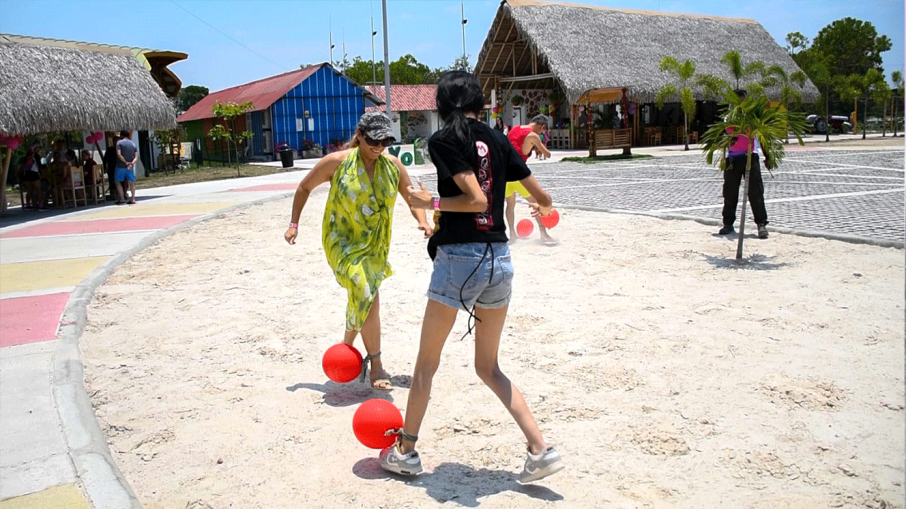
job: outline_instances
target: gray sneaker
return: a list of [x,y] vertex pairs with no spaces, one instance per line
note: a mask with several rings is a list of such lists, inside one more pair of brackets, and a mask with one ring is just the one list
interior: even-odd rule
[[539,480],[560,471],[565,467],[558,452],[553,446],[549,446],[543,451],[537,455],[528,452],[524,468],[519,477],[519,483],[527,483]]
[[401,454],[396,444],[382,450],[379,456],[380,466],[385,470],[397,474],[410,476],[415,475],[423,471],[419,455],[415,450],[405,454]]
[[767,231],[766,225],[758,225],[757,230],[758,228],[758,238],[761,239],[767,239],[769,236],[768,229]]

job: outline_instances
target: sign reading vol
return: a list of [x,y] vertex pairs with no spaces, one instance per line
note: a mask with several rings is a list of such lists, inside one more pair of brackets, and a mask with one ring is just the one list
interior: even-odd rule
[[388,147],[387,149],[390,154],[399,158],[402,163],[406,166],[419,165],[424,165],[425,163],[424,157],[421,150],[415,150],[414,145],[410,144],[408,145],[393,145]]

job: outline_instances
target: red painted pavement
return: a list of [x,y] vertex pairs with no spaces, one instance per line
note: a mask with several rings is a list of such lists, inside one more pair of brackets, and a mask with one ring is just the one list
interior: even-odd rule
[[6,347],[50,340],[55,339],[57,328],[63,311],[70,296],[69,292],[29,297],[12,298],[0,300],[0,347]]
[[250,187],[233,189],[225,191],[223,192],[239,192],[262,191],[278,191],[282,190],[287,191],[295,190],[298,186],[298,183],[283,183],[279,184],[268,184]]
[[170,227],[198,216],[196,213],[191,215],[159,216],[151,217],[103,219],[82,221],[60,221],[43,223],[2,234],[0,234],[0,238],[15,238],[60,235],[68,235],[98,233],[105,233],[129,231],[162,229]]

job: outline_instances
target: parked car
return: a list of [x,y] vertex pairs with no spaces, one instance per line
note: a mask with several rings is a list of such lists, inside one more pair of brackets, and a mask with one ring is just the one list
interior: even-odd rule
[[849,117],[841,115],[832,115],[827,117],[826,119],[816,114],[811,114],[806,117],[806,122],[812,126],[814,132],[817,133],[824,134],[830,125],[831,132],[838,133],[843,133],[852,132],[852,125],[849,120]]

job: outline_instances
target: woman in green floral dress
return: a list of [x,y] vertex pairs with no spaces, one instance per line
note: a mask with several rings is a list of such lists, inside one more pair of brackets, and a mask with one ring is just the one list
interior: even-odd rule
[[[370,378],[372,387],[381,390],[391,390],[390,378],[380,363],[380,345],[379,289],[381,282],[392,274],[388,259],[393,214],[397,193],[401,194],[408,204],[410,197],[408,189],[412,184],[404,166],[396,157],[383,154],[385,148],[394,140],[389,119],[384,113],[368,112],[360,120],[354,137],[347,145],[348,149],[330,154],[321,159],[299,184],[294,197],[291,221],[284,237],[288,243],[294,244],[298,233],[298,221],[310,194],[317,186],[327,182],[331,183],[322,225],[322,242],[327,259],[339,284],[347,290],[346,330],[342,342],[352,345],[357,335],[361,333],[371,370]],[[426,238],[433,232],[426,219],[424,210],[409,208]]]

